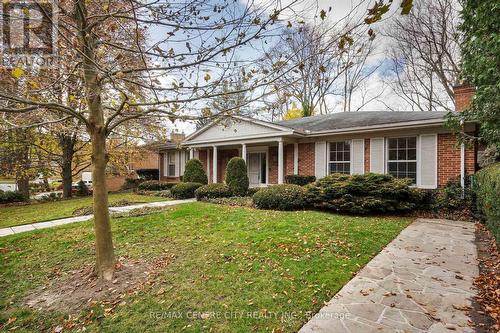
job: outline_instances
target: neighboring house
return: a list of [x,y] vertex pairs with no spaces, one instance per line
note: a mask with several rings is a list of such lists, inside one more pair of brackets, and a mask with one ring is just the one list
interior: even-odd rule
[[[108,166],[107,174],[106,178],[107,190],[111,192],[119,191],[121,189],[127,178],[137,178],[141,173],[141,171],[147,171],[154,174],[157,180],[158,175],[159,155],[156,150],[154,144],[143,146],[142,153],[138,156],[131,157],[131,160],[126,167],[126,174],[123,172],[113,172],[113,168]],[[86,181],[92,181],[92,167],[90,166],[81,172],[81,180]]]
[[158,144],[155,147],[158,152],[159,160],[159,165],[160,181],[179,182],[184,173],[185,165],[189,157],[189,153],[186,148],[182,146],[182,142],[185,138],[185,133],[171,133],[170,138],[166,143]]
[[[473,174],[476,169],[477,147],[458,146],[456,139],[444,125],[446,112],[401,112],[381,111],[377,112],[353,112],[329,114],[271,123],[264,121],[237,116],[217,120],[188,136],[182,143],[182,147],[189,149],[189,153],[177,145],[165,147],[160,153],[160,165],[161,179],[176,180],[183,174],[183,167],[188,159],[195,157],[202,161],[210,182],[223,182],[227,163],[234,155],[246,159],[250,183],[253,187],[284,183],[285,176],[293,174],[312,175],[321,178],[333,172],[360,174],[370,172],[391,174],[397,177],[412,179],[415,186],[422,188],[435,188],[444,186],[450,179],[465,179],[465,175]],[[468,104],[475,90],[466,86],[455,87],[457,111],[462,111]],[[477,129],[475,123],[465,123],[465,132],[476,133]]]

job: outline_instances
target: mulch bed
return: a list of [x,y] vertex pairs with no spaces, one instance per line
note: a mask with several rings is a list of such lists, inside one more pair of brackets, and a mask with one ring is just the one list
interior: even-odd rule
[[478,293],[475,300],[477,303],[471,315],[476,327],[476,332],[500,332],[500,255],[497,248],[496,243],[490,232],[486,228],[483,224],[476,223],[476,244],[478,253],[479,269],[480,274],[475,279],[474,284],[477,289]]
[[140,260],[129,260],[122,258],[117,263],[113,281],[105,281],[98,279],[93,265],[86,265],[77,270],[66,273],[54,272],[54,278],[50,279],[47,284],[34,290],[24,299],[24,303],[32,309],[39,311],[56,311],[70,314],[63,322],[53,330],[61,332],[63,328],[68,329],[78,328],[83,329],[93,321],[96,315],[91,307],[102,306],[104,316],[109,316],[113,314],[115,307],[126,304],[126,296],[139,293],[148,290],[157,284],[157,278],[164,268],[177,258],[173,254],[162,257],[152,262]]

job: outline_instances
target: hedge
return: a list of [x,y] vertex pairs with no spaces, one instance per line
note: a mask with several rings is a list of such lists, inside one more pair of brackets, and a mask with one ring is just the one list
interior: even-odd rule
[[418,208],[423,197],[422,192],[413,190],[409,186],[411,181],[408,179],[401,179],[395,178],[390,175],[369,173],[362,175],[354,175],[332,174],[313,183],[306,186],[308,193],[308,201],[314,206],[318,208],[327,209],[353,214],[385,213],[390,212],[405,211]]
[[247,191],[247,196],[250,196],[251,197],[261,189],[263,188],[261,187],[252,187],[254,188],[249,188]]
[[169,183],[164,181],[152,180],[148,180],[150,181],[145,181],[141,183],[137,186],[137,189],[143,191],[161,191],[170,189],[177,183]]
[[185,199],[194,198],[195,196],[195,190],[202,186],[202,184],[200,183],[188,182],[181,182],[172,187],[171,190],[172,196],[177,199]]
[[302,186],[291,184],[283,184],[279,185],[275,185],[265,188],[263,188],[253,195],[253,201],[256,207],[262,209],[291,210],[301,209],[305,208],[307,204],[306,199],[306,189]]
[[203,166],[202,162],[198,159],[192,159],[186,162],[185,169],[183,176],[183,182],[190,182],[195,183],[206,184],[208,183],[208,179],[206,174],[203,168]]
[[475,174],[474,179],[474,190],[476,198],[476,205],[478,216],[484,222],[495,238],[498,245],[500,246],[500,163],[495,163],[484,168]]
[[216,198],[226,198],[232,196],[232,192],[226,184],[220,183],[214,183],[212,184],[204,185],[195,190],[195,197],[199,200],[204,200]]
[[249,186],[249,181],[247,173],[247,168],[245,160],[239,157],[234,157],[228,162],[226,172],[226,176],[225,180],[227,185],[228,185],[234,196],[246,196]]
[[21,192],[15,191],[0,191],[0,204],[10,203],[27,201],[25,197]]
[[304,186],[313,182],[316,181],[316,177],[315,176],[295,175],[287,175],[285,178],[286,183],[290,184],[301,185],[299,186]]

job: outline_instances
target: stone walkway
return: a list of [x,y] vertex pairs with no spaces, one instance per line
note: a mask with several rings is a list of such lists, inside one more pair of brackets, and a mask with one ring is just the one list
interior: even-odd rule
[[[85,221],[92,219],[94,215],[87,215],[83,216],[79,216],[66,218],[43,222],[22,225],[16,226],[0,229],[0,237],[11,235],[33,230],[42,229],[53,227],[66,224]],[[118,207],[109,207],[110,212],[121,213],[128,212],[132,210],[137,209],[148,207],[162,207],[180,204],[187,203],[195,201],[195,199],[189,199],[185,200],[177,200],[154,202],[138,204],[128,206]]]
[[300,333],[325,332],[333,333],[352,332],[475,332],[468,325],[469,318],[467,312],[471,305],[471,300],[475,292],[472,285],[473,279],[478,273],[476,247],[474,243],[474,227],[472,223],[441,220],[418,219],[406,229],[371,261],[347,284],[330,301],[320,312],[301,328]]

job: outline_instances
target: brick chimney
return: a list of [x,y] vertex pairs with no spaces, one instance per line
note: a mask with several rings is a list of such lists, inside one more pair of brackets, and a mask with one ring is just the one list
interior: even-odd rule
[[470,104],[474,95],[475,91],[475,87],[470,85],[464,84],[462,85],[458,85],[453,87],[455,98],[455,111],[457,112],[461,112],[465,110]]
[[182,142],[185,138],[186,137],[185,133],[179,133],[173,132],[170,134],[170,138],[173,143],[178,143]]

